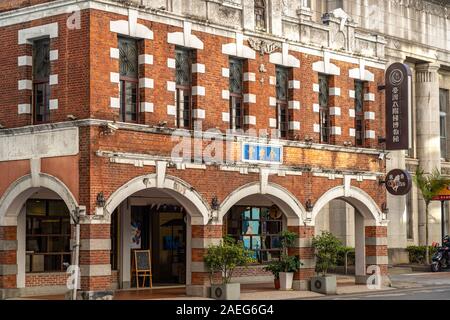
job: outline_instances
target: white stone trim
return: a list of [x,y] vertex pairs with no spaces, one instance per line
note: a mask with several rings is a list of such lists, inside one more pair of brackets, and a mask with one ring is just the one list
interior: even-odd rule
[[58,37],[58,23],[57,22],[48,24],[44,25],[41,25],[25,29],[18,30],[18,45],[27,44],[33,44],[30,40],[47,36],[50,38],[54,38]]
[[153,55],[147,54],[140,54],[138,58],[138,64],[141,65],[153,65],[154,61],[154,59]]
[[59,51],[57,50],[50,50],[49,55],[50,62],[51,61],[55,61],[59,59]]
[[32,80],[19,80],[18,83],[18,90],[32,90]]
[[355,99],[355,91],[353,90],[349,90],[349,98]]
[[206,69],[204,64],[198,63],[194,63],[196,64],[192,64],[192,73],[205,73]]
[[316,133],[320,133],[320,124],[314,124],[313,127],[313,131]]
[[289,80],[288,83],[288,88],[291,89],[300,89],[300,81],[298,80]]
[[18,104],[18,114],[30,114],[31,112],[31,104]]
[[32,66],[32,56],[19,56],[18,59],[18,66]]
[[269,59],[270,63],[277,65],[281,65],[286,67],[299,68],[300,66],[300,60],[289,54],[289,44],[285,42],[283,43],[282,44],[282,52],[275,52],[269,55]]
[[176,67],[176,62],[174,58],[168,58],[167,61],[167,67],[171,69],[175,69]]
[[366,130],[365,133],[365,138],[370,139],[375,139],[375,131],[373,130]]
[[313,104],[313,112],[318,113],[320,112],[320,105],[318,104]]
[[256,54],[254,50],[249,47],[244,45],[244,35],[241,33],[236,33],[235,36],[235,42],[222,45],[222,53],[228,55],[242,58],[246,59],[250,59],[254,60],[256,56]]
[[176,106],[172,105],[167,105],[167,114],[172,116],[176,116],[177,115],[177,111]]
[[50,99],[49,102],[49,108],[50,110],[54,110],[58,109],[58,99]]
[[149,102],[141,102],[140,107],[141,105],[141,109],[143,112],[147,112],[151,113],[154,112],[154,104]]
[[229,78],[229,68],[222,68],[222,76],[228,78]]
[[320,88],[319,84],[314,83],[313,86],[313,92],[319,93],[320,92]]
[[375,101],[375,94],[373,93],[365,93],[364,96],[364,101]]
[[349,117],[354,118],[355,118],[355,109],[349,109]]
[[193,86],[192,89],[192,95],[195,96],[205,96],[205,87],[201,86]]
[[112,83],[116,83],[116,84],[120,83],[120,74],[116,72],[110,72],[110,82]]
[[274,97],[269,97],[269,106],[274,107],[276,107],[276,103],[277,99]]
[[110,50],[110,58],[115,59],[120,59],[120,52],[118,48],[115,48],[111,47]]
[[149,28],[144,25],[137,23],[138,15],[138,11],[130,8],[128,8],[128,21],[124,20],[110,21],[110,31],[116,33],[136,38],[152,40],[153,38],[153,32]]
[[244,73],[243,74],[243,81],[254,82],[256,81],[256,74],[252,72],[246,72]]
[[340,116],[341,114],[341,108],[339,107],[330,107],[329,110],[330,115],[335,116]]
[[333,126],[331,128],[331,135],[341,135],[341,127]]
[[229,90],[222,90],[222,99],[227,100],[231,99],[230,98],[230,94]]
[[356,132],[355,128],[349,128],[349,135],[350,137],[354,137],[356,136]]
[[193,117],[197,119],[205,119],[205,115],[206,113],[204,109],[193,109]]
[[244,124],[252,125],[256,125],[256,116],[255,116],[248,115],[244,116]]
[[274,118],[269,118],[269,127],[272,128],[276,128],[277,126],[277,120]]
[[272,85],[276,85],[276,77],[274,76],[269,76],[269,84]]
[[289,130],[300,130],[300,122],[298,121],[289,121]]
[[150,78],[140,78],[139,81],[139,87],[142,88],[148,88],[153,89],[154,87],[154,80]]
[[298,101],[288,101],[288,108],[291,109],[296,110],[300,110],[300,102]]
[[230,122],[230,114],[227,112],[222,112],[222,121],[225,122]]
[[332,96],[340,96],[341,94],[341,89],[336,87],[333,87],[329,88],[329,95]]
[[243,97],[243,102],[246,103],[256,103],[256,95],[254,94],[244,94]]
[[192,28],[192,23],[187,21],[183,21],[183,32],[178,32],[168,33],[167,42],[171,44],[177,45],[189,48],[203,50],[204,46],[203,42],[195,35],[191,34]]
[[176,83],[173,81],[167,81],[167,91],[174,92],[176,91]]
[[49,84],[50,86],[54,85],[58,85],[58,75],[56,74],[52,74],[54,75],[50,75],[49,78]]
[[365,113],[364,111],[364,119],[367,120],[375,120],[375,112],[370,111],[366,111]]
[[359,61],[359,66],[358,68],[350,69],[349,72],[349,77],[355,79],[360,79],[358,80],[373,82],[374,80],[374,74],[369,71],[365,69],[366,63],[365,59],[360,58]]
[[120,99],[116,97],[111,97],[110,100],[110,107],[112,108],[116,108],[116,109],[120,108]]
[[312,67],[313,71],[320,73],[339,76],[340,74],[340,68],[330,62],[331,56],[330,52],[324,51],[323,54],[323,61],[318,61],[314,63]]

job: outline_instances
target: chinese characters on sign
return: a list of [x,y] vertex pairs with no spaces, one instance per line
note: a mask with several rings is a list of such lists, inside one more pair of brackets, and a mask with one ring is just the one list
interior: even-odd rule
[[265,163],[279,164],[282,163],[282,146],[271,145],[251,143],[243,143],[242,150],[242,159],[244,162]]
[[408,171],[400,169],[394,169],[389,171],[386,177],[386,188],[389,193],[393,195],[406,195],[410,190],[412,186],[412,180],[411,176]]
[[411,71],[407,65],[400,63],[394,63],[387,69],[386,76],[386,150],[404,150],[409,149],[410,139],[410,134],[409,130],[410,124],[410,111]]

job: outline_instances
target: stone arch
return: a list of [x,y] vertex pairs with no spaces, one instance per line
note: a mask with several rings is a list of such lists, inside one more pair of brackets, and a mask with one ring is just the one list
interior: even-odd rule
[[347,189],[343,186],[338,186],[329,190],[322,195],[316,202],[313,209],[312,214],[312,222],[314,223],[317,216],[321,210],[326,204],[332,200],[336,199],[345,201],[350,204],[358,210],[366,220],[371,220],[377,223],[381,222],[381,211],[376,203],[367,193],[360,189],[352,186]]
[[246,197],[259,194],[264,196],[271,200],[275,204],[283,211],[287,218],[287,224],[293,226],[302,225],[306,217],[306,211],[295,196],[282,186],[270,182],[262,191],[260,182],[254,182],[242,186],[232,192],[225,198],[220,207],[218,217],[219,223],[223,223],[223,218],[231,208],[234,205]]
[[205,225],[208,223],[210,214],[210,207],[200,194],[188,183],[178,178],[171,176],[166,176],[160,185],[156,174],[151,174],[134,178],[115,191],[108,199],[105,206],[106,213],[110,214],[126,199],[135,193],[146,189],[155,188],[162,190],[171,196],[176,200],[184,207],[191,217],[191,224],[196,225]]
[[10,225],[12,226],[17,225],[17,219],[24,204],[29,197],[40,188],[46,188],[56,193],[66,204],[69,210],[72,212],[78,207],[78,203],[73,194],[65,184],[57,178],[48,174],[40,173],[37,179],[33,179],[31,175],[27,175],[20,178],[11,184],[0,199],[0,226]]

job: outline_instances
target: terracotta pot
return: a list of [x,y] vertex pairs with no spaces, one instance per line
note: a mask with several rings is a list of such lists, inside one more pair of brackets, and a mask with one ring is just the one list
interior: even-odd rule
[[274,283],[275,289],[278,289],[276,290],[280,289],[280,282],[279,277],[278,279],[274,279]]

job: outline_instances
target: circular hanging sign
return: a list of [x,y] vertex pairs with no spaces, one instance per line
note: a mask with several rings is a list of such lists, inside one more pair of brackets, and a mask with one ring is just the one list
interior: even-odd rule
[[387,190],[390,194],[399,196],[401,195],[405,195],[411,190],[412,184],[412,178],[409,172],[405,170],[399,169],[394,169],[389,171],[386,177],[386,181],[385,185]]

